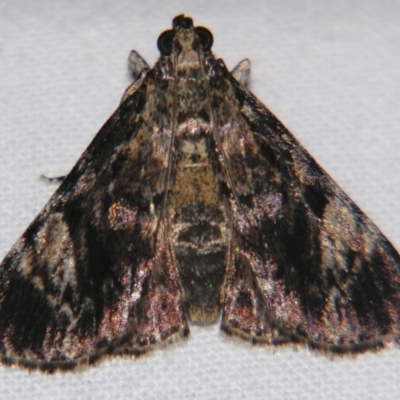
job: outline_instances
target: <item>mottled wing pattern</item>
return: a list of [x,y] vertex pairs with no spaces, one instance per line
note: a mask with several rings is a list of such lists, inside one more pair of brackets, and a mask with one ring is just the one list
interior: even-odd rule
[[311,347],[338,353],[355,352],[379,348],[390,342],[398,342],[400,321],[400,256],[378,229],[313,159],[273,114],[248,91],[239,87],[235,81],[220,72],[220,85],[225,85],[227,96],[233,110],[230,116],[217,112],[218,134],[225,157],[227,182],[232,186],[230,205],[233,232],[231,261],[228,269],[223,309],[222,330],[256,343],[275,344],[292,342],[306,343]]
[[175,334],[185,336],[188,332],[183,310],[176,270],[171,267],[171,254],[167,245],[165,229],[160,218],[166,179],[166,168],[171,132],[165,131],[157,137],[152,113],[161,108],[165,109],[168,93],[157,94],[152,73],[144,70],[138,80],[128,89],[122,104],[101,130],[45,207],[5,258],[0,270],[0,350],[3,362],[48,370],[72,368],[78,364],[91,363],[108,353],[125,353],[138,354],[154,343]]
[[12,249],[0,266],[0,355],[2,362],[51,371],[93,363],[106,354],[140,354],[169,338],[188,336],[187,319],[202,324],[214,322],[222,311],[222,330],[254,343],[269,344],[300,343],[333,353],[359,352],[399,342],[400,310],[400,256],[377,228],[342,191],[268,109],[245,88],[249,72],[249,60],[244,60],[231,73],[211,52],[213,36],[205,27],[194,27],[191,18],[180,15],[173,19],[173,29],[162,33],[157,42],[161,55],[153,69],[134,51],[130,57],[131,71],[139,77],[125,92],[120,107],[103,127],[49,202]]

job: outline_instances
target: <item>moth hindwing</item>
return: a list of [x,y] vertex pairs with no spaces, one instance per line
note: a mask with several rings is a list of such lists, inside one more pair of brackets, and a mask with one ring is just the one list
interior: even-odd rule
[[231,72],[211,52],[213,37],[207,29],[193,26],[191,19],[181,15],[173,19],[173,29],[162,33],[158,40],[160,58],[152,69],[135,51],[130,56],[131,69],[137,78],[126,91],[119,107],[100,131],[44,208],[7,255],[0,266],[0,344],[2,362],[50,372],[93,363],[106,355],[140,355],[160,343],[189,334],[188,321],[211,324],[222,315],[221,330],[254,343],[269,345],[300,343],[331,353],[363,352],[399,342],[400,310],[400,256],[378,229],[343,192],[268,109],[246,89],[250,63],[246,59]]

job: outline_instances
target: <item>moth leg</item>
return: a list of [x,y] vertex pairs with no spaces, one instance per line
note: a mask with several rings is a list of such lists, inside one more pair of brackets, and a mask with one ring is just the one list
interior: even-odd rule
[[63,181],[65,179],[66,175],[62,176],[54,177],[48,177],[44,175],[40,175],[40,179],[41,179],[47,182],[48,183],[59,183]]
[[232,76],[236,79],[242,88],[246,88],[248,86],[250,75],[251,64],[249,59],[245,59],[241,61],[233,68],[231,72]]
[[132,50],[128,58],[128,67],[131,74],[135,81],[127,88],[122,97],[120,104],[130,97],[135,94],[135,93],[141,85],[148,72],[150,68],[146,62],[136,51]]
[[146,61],[139,55],[139,53],[134,50],[132,50],[128,58],[128,68],[131,73],[133,78],[137,79],[143,69],[149,70],[150,68]]

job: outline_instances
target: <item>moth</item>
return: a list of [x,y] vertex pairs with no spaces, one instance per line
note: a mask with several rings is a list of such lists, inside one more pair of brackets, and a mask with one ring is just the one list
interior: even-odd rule
[[135,51],[130,54],[130,66],[137,79],[126,91],[118,108],[105,124],[44,208],[6,256],[0,267],[0,350],[2,363],[51,372],[92,364],[108,355],[138,356],[162,343],[189,336],[189,321],[207,325],[221,318],[221,330],[255,344],[267,345],[300,344],[331,354],[358,353],[399,343],[400,311],[400,256],[379,230],[332,180],[274,115],[246,88],[249,72],[249,60],[244,60],[231,72],[211,52],[214,37],[205,27],[194,27],[191,18],[180,15],[172,20],[173,29],[163,32],[158,39],[160,57],[152,69]]

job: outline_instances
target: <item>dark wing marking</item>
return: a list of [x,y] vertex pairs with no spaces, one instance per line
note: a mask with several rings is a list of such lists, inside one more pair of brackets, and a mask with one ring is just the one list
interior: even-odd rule
[[241,89],[232,78],[230,86],[241,112],[239,122],[232,122],[229,134],[220,134],[232,188],[230,206],[233,233],[231,262],[228,269],[223,310],[222,329],[251,341],[272,344],[291,342],[307,343],[311,347],[334,352],[357,352],[381,347],[390,342],[399,342],[400,312],[400,256],[379,230],[323,170],[272,113],[249,92]]
[[152,72],[141,78],[127,90],[124,101],[100,131],[48,203],[8,254],[0,267],[0,349],[3,363],[16,363],[29,368],[40,368],[48,371],[73,368],[78,364],[92,363],[105,354],[139,354],[155,343],[176,334],[185,337],[188,333],[176,273],[172,266],[170,249],[167,245],[162,221],[157,229],[165,183],[165,154],[169,145],[164,133],[164,142],[157,143],[154,127],[148,124],[149,114],[166,100],[162,95],[148,95]]

